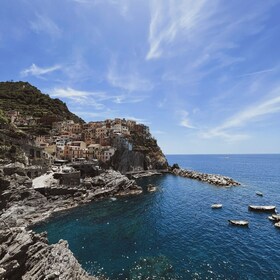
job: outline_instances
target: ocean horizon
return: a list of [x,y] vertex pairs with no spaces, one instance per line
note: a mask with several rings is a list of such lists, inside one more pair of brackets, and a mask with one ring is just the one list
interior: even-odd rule
[[[170,174],[139,179],[137,181],[144,189],[147,184],[153,183],[159,188],[154,194],[144,191],[143,195],[99,201],[58,214],[33,229],[38,232],[47,231],[50,243],[54,243],[61,239],[68,240],[70,248],[85,270],[94,275],[104,275],[112,279],[280,279],[280,253],[277,247],[280,232],[268,218],[268,214],[248,211],[248,204],[273,205],[280,208],[280,154],[219,155],[167,155],[169,164],[178,163],[181,167],[208,173],[216,173],[231,177],[240,182],[242,186],[232,187],[218,187],[194,180],[178,177]],[[249,227],[245,228],[230,226],[228,219],[243,219],[249,221]],[[223,203],[223,209],[211,209],[212,203]],[[256,195],[256,190],[265,194],[261,197]]]

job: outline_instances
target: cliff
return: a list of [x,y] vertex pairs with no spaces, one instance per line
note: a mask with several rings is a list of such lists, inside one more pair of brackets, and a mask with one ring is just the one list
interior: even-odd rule
[[111,160],[110,164],[114,169],[124,173],[132,171],[153,170],[160,170],[168,168],[168,163],[162,151],[158,145],[156,140],[148,133],[143,133],[131,132],[130,141],[132,145],[132,150],[125,149],[125,148],[117,150]]

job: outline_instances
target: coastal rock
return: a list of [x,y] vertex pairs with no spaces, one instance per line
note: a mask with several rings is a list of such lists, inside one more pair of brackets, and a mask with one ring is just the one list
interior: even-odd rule
[[24,227],[6,227],[0,230],[1,242],[0,278],[12,280],[21,279],[26,280],[49,279],[68,279],[95,280],[96,278],[87,274],[81,267],[69,249],[67,242],[62,240],[53,245],[49,245],[45,234],[35,234],[34,232],[26,230]]
[[187,170],[179,168],[173,168],[175,169],[171,169],[171,173],[177,176],[198,180],[204,182],[218,186],[237,186],[241,184],[229,177],[224,176],[215,174],[210,174],[202,173],[195,171]]
[[147,191],[150,192],[154,192],[158,189],[157,188],[156,186],[152,184],[148,184],[147,187]]
[[25,165],[23,163],[15,162],[16,163],[12,163],[8,164],[3,167],[4,175],[8,175],[17,174],[21,176],[25,176],[26,175],[25,170]]
[[[56,212],[72,208],[85,203],[107,197],[138,194],[142,192],[142,188],[137,185],[135,181],[130,179],[118,172],[112,170],[108,170],[98,176],[84,180],[84,184],[68,186],[59,184],[59,180],[43,180],[46,184],[39,185],[41,179],[35,178],[37,188],[32,187],[30,180],[27,176],[19,175],[16,167],[8,175],[4,175],[4,172],[0,172],[1,185],[0,196],[0,279],[14,280],[21,279],[27,280],[48,279],[98,279],[90,276],[83,270],[69,249],[66,240],[53,245],[49,245],[45,234],[36,234],[32,231],[27,229],[28,227],[46,219]],[[49,176],[48,179],[52,177],[49,172]]]

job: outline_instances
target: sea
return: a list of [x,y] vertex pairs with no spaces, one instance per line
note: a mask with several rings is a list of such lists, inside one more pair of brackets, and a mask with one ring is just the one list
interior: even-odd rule
[[[268,218],[269,214],[248,211],[248,205],[274,205],[280,210],[280,155],[167,155],[169,164],[178,163],[180,167],[202,172],[226,175],[240,182],[242,186],[230,187],[218,187],[197,181],[168,174],[140,179],[136,182],[146,190],[140,195],[99,201],[55,215],[52,219],[36,226],[34,230],[38,232],[47,231],[49,243],[55,243],[62,239],[67,239],[70,248],[84,269],[92,275],[102,275],[112,279],[280,279],[280,232]],[[237,227],[229,224],[228,219],[240,219],[249,221],[249,227]],[[153,193],[147,192],[145,186],[150,183],[157,185],[157,191]],[[224,207],[215,210],[210,207],[214,203],[221,203]],[[263,197],[256,195],[256,191],[263,192]]]

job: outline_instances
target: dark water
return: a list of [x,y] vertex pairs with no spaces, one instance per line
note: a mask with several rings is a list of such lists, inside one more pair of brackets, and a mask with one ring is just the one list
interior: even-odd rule
[[[67,239],[74,254],[85,269],[92,274],[102,273],[113,279],[280,279],[280,233],[267,218],[267,214],[248,212],[248,204],[274,204],[280,209],[280,155],[205,155],[177,156],[167,156],[170,164],[177,162],[180,166],[204,172],[221,174],[230,176],[242,183],[242,187],[221,188],[191,180],[168,175],[142,179],[139,184],[155,183],[160,189],[155,193],[145,193],[139,196],[98,202],[56,216],[50,221],[37,227],[37,231],[47,231],[50,242],[54,243],[61,239]],[[250,228],[241,228],[228,225],[228,219],[246,219],[250,221]],[[216,202],[223,203],[223,209],[213,210],[209,206]],[[256,189],[263,192],[264,196],[260,197],[255,194]]]

